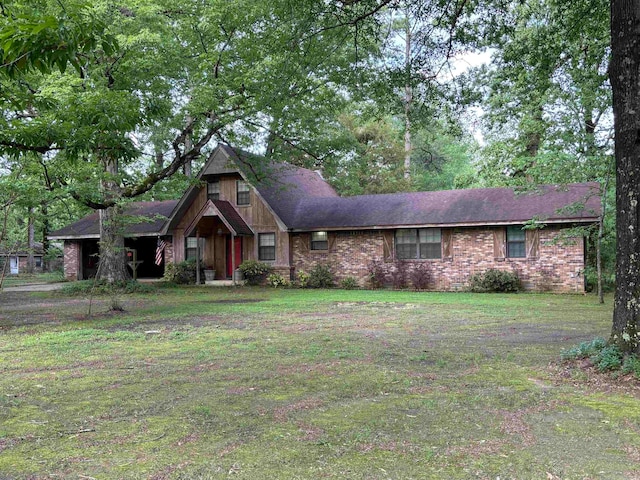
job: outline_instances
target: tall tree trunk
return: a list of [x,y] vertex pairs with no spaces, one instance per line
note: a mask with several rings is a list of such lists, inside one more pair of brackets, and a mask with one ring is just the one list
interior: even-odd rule
[[45,202],[43,202],[41,207],[42,221],[42,246],[43,254],[42,265],[43,271],[50,272],[50,264],[48,260],[47,261],[49,250],[50,245],[49,244],[48,235],[50,230],[50,226],[48,216],[48,205],[45,200]]
[[[192,167],[192,160],[187,160],[183,166],[183,171],[184,175],[191,178],[193,176]],[[184,145],[184,153],[188,152],[193,148],[192,139],[192,134],[190,133],[186,135]],[[187,116],[187,124],[189,124],[193,121],[192,117]]]
[[413,91],[411,83],[411,66],[412,62],[411,55],[411,47],[412,37],[409,8],[405,8],[405,20],[406,24],[405,35],[405,76],[406,82],[405,86],[404,109],[405,122],[404,147],[405,152],[404,163],[404,178],[409,180],[411,173],[411,158],[412,150],[411,127],[411,120],[410,115],[413,99]]
[[28,224],[27,229],[28,233],[27,237],[27,263],[26,270],[28,274],[33,274],[35,270],[35,259],[34,255],[35,245],[35,226],[34,209],[31,205],[28,210]]
[[640,35],[640,0],[611,0],[611,30],[612,54],[609,73],[612,86],[615,133],[616,185],[616,228],[617,232],[616,263],[616,287],[611,341],[618,345],[623,351],[640,353],[639,330],[638,320],[640,315],[640,135]]
[[[123,227],[121,207],[117,205],[99,211],[100,227],[100,240],[99,244],[100,258],[97,277],[110,283],[126,281],[130,278],[126,265],[126,257],[124,243]],[[114,159],[103,159],[106,176],[102,183],[104,197],[111,199],[119,196],[119,186],[115,180],[118,172],[118,162]]]

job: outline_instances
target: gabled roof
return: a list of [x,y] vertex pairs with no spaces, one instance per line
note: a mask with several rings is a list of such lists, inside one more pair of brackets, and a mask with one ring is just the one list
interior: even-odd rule
[[[287,164],[275,164],[260,156],[221,144],[211,155],[197,177],[204,180],[216,175],[237,174],[249,181],[274,215],[281,228],[296,231],[415,227],[422,226],[460,226],[520,224],[533,220],[545,223],[592,223],[597,221],[600,213],[600,200],[598,183],[586,183],[557,186],[549,185],[520,193],[511,188],[495,188],[385,194],[341,197],[317,172]],[[168,233],[178,224],[198,194],[201,186],[192,184],[179,201],[149,202],[135,202],[127,207],[125,214],[143,216],[153,220],[127,225],[125,234],[131,236],[160,235]],[[100,232],[97,212],[49,235],[50,239],[98,238]],[[230,202],[216,200],[212,204],[231,229],[239,235],[254,234]]]
[[[294,221],[299,203],[306,198],[317,198],[334,197],[339,198],[334,189],[317,173],[307,169],[284,163],[273,163],[264,157],[242,150],[221,144],[212,153],[198,175],[197,179],[204,179],[214,175],[230,174],[237,173],[254,186],[258,194],[264,201],[283,228],[290,228]],[[200,186],[193,185],[185,193],[172,213],[165,227],[166,232],[176,227],[178,223],[198,194]]]
[[284,163],[272,163],[259,156],[223,145],[221,146],[233,161],[235,160],[258,192],[284,224],[290,228],[294,227],[299,205],[307,199],[314,199],[327,198],[340,199],[333,187],[321,177],[318,173],[308,169]]
[[368,195],[340,198],[306,198],[299,203],[294,219],[290,226],[293,230],[368,228],[388,228],[394,226],[458,226],[519,224],[535,219],[545,223],[589,223],[597,221],[601,209],[598,183],[583,183],[560,186],[542,186],[533,191],[519,193],[510,188],[493,188]]
[[217,216],[234,235],[245,236],[252,236],[254,233],[230,202],[222,200],[208,200],[196,215],[190,224],[184,229],[184,235],[189,236],[197,228],[198,224],[203,217],[212,217]]
[[[163,227],[167,219],[177,204],[177,200],[168,200],[166,201],[155,201],[135,202],[128,204],[124,210],[124,215],[132,217],[140,217],[138,222],[129,223],[130,218],[124,228],[126,236],[151,236],[160,235]],[[99,238],[100,234],[99,225],[99,212],[96,211],[74,223],[51,233],[48,237],[53,240],[58,239],[68,239]]]

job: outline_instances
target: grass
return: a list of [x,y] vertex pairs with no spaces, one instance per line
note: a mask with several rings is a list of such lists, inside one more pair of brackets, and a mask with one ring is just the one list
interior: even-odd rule
[[2,287],[11,287],[39,283],[53,283],[60,282],[65,280],[62,272],[46,272],[48,273],[29,274],[23,273],[16,275],[5,275],[2,285]]
[[355,479],[638,478],[640,451],[640,402],[636,392],[603,384],[583,383],[585,372],[551,366],[565,349],[598,336],[607,336],[611,319],[611,300],[604,307],[590,296],[451,294],[378,291],[167,288],[153,294],[124,296],[125,313],[108,313],[109,298],[94,300],[94,315],[87,319],[87,300],[61,295],[0,293],[0,478],[84,478],[215,479],[219,478],[270,479],[350,478]]

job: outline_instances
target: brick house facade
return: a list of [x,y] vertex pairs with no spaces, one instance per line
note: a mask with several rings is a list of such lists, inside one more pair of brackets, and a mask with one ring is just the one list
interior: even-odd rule
[[[370,262],[379,262],[389,274],[399,260],[410,270],[419,265],[427,266],[430,290],[455,291],[467,289],[471,275],[491,269],[511,271],[517,274],[526,291],[584,292],[585,242],[583,237],[567,237],[573,227],[594,225],[598,220],[600,205],[598,184],[577,184],[560,187],[543,186],[529,192],[519,192],[506,188],[480,189],[340,197],[318,173],[298,167],[270,164],[263,158],[222,145],[210,156],[198,177],[199,183],[190,187],[179,201],[151,202],[132,206],[141,215],[164,215],[166,220],[143,223],[130,233],[129,246],[136,248],[149,263],[155,251],[155,238],[165,239],[164,264],[194,258],[200,266],[214,269],[216,278],[230,278],[241,261],[254,259],[268,263],[278,273],[292,278],[320,263],[330,265],[338,281],[351,276],[366,288]],[[54,234],[52,238],[65,240],[65,275],[69,278],[85,278],[93,272],[84,265],[96,256],[86,252],[94,249],[98,231],[97,220],[88,217]]]
[[[523,258],[498,257],[494,255],[495,231],[501,227],[487,228],[475,227],[454,229],[451,233],[451,255],[437,259],[411,260],[401,260],[407,267],[408,273],[419,264],[426,264],[429,275],[428,289],[440,291],[459,291],[468,289],[471,275],[493,269],[516,273],[524,289],[530,291],[549,291],[567,293],[580,293],[584,291],[584,271],[585,243],[583,238],[565,238],[562,227],[553,227],[539,231],[539,249],[536,255]],[[385,255],[385,236],[383,231],[359,231],[355,232],[338,232],[332,245],[325,251],[313,251],[309,250],[310,234],[298,234],[293,236],[293,266],[296,272],[310,270],[318,263],[330,265],[338,281],[353,276],[363,288],[369,285],[370,262],[379,262],[386,272],[389,284],[395,260],[394,256]]]

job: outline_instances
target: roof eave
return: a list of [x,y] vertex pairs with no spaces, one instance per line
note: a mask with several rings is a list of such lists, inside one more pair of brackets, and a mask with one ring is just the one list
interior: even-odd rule
[[[493,227],[498,226],[521,225],[531,220],[509,220],[511,221],[487,222],[470,222],[448,223],[432,223],[410,224],[374,225],[358,225],[334,227],[330,226],[322,226],[298,228],[294,227],[288,230],[293,233],[316,231],[320,230],[325,231],[373,230],[385,230],[411,228],[450,228],[473,227]],[[552,224],[556,225],[561,224],[590,224],[599,222],[599,217],[581,217],[579,218],[573,218],[553,219],[535,222],[542,225]]]

